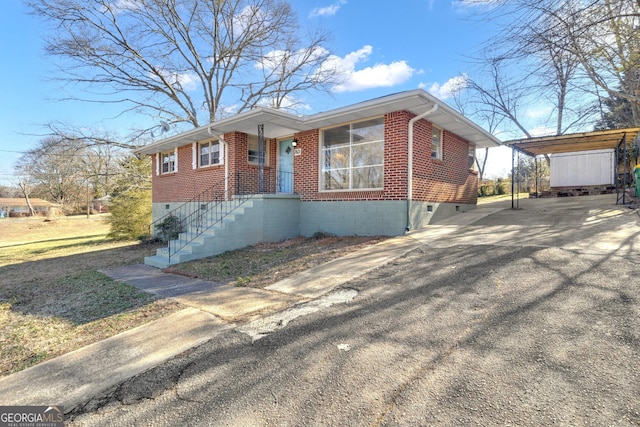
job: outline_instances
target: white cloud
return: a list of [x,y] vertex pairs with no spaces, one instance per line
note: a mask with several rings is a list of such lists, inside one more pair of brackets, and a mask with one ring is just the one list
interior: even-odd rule
[[452,0],[452,6],[453,10],[457,12],[471,12],[475,11],[480,8],[487,9],[495,8],[501,4],[506,2],[506,0]]
[[533,108],[527,109],[524,114],[526,118],[533,119],[537,119],[549,116],[554,108],[550,106],[539,105]]
[[[448,80],[448,81],[441,85],[438,82],[434,83],[429,87],[428,92],[440,99],[445,100],[466,88],[468,84],[468,75],[464,73]],[[426,88],[426,84],[421,84],[420,87],[422,88]]]
[[[312,110],[312,107],[308,104],[305,103],[300,99],[293,96],[286,95],[280,102],[279,109],[289,111],[295,113],[301,110]],[[276,99],[270,98],[272,99],[261,99],[258,105],[263,107],[272,108],[276,108]]]
[[315,47],[312,51],[305,49],[301,49],[295,52],[291,52],[283,50],[274,50],[264,55],[263,58],[255,63],[256,69],[274,70],[282,66],[283,62],[287,65],[289,69],[297,69],[301,64],[308,63],[312,63],[328,53],[326,49],[322,47]]
[[547,136],[551,136],[556,134],[556,129],[554,129],[544,126],[539,126],[534,128],[529,131],[532,137]]
[[333,55],[324,63],[323,68],[329,70],[334,70],[343,77],[341,83],[334,86],[332,90],[337,93],[346,92],[351,92],[380,87],[391,87],[405,82],[413,76],[416,71],[405,61],[395,61],[389,64],[377,64],[360,70],[356,70],[357,64],[368,59],[373,50],[372,46],[368,45],[354,52],[349,53],[343,58]]
[[108,9],[112,11],[112,13],[116,14],[129,11],[133,12],[137,11],[142,8],[141,0],[116,0],[115,2],[111,2],[105,6],[104,11]]
[[260,23],[260,27],[268,27],[270,24],[266,21],[266,17],[263,11],[258,7],[256,6],[246,5],[241,12],[233,17],[233,24],[232,26],[235,34],[243,34],[253,25]]
[[233,116],[237,114],[239,109],[239,105],[237,104],[232,104],[228,105],[220,105],[217,110],[216,112],[218,120]]
[[175,86],[180,86],[183,90],[188,91],[195,90],[198,85],[198,76],[194,73],[190,72],[184,73],[179,73],[170,71],[162,70],[161,73],[164,79],[170,83]]
[[332,16],[336,14],[342,5],[346,4],[348,2],[345,0],[339,0],[339,1],[329,6],[319,8],[315,8],[309,13],[309,17]]

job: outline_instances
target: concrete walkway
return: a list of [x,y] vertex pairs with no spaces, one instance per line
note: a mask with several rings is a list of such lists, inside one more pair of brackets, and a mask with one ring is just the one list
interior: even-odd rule
[[418,247],[420,243],[409,236],[402,236],[379,243],[276,283],[263,290],[219,284],[166,273],[152,267],[140,265],[125,266],[102,271],[115,279],[163,297],[171,297],[190,307],[163,318],[0,379],[0,404],[5,405],[64,405],[65,413],[97,396],[113,390],[125,380],[149,369],[236,326],[235,322],[252,320],[306,303],[371,270],[377,268]]
[[66,413],[97,396],[112,391],[125,380],[147,370],[236,326],[234,322],[273,318],[273,314],[292,307],[299,310],[306,304],[319,305],[315,300],[347,282],[402,256],[420,246],[432,242],[510,206],[510,202],[479,206],[473,211],[456,215],[445,222],[390,239],[303,272],[262,289],[229,286],[166,273],[151,267],[138,265],[115,268],[104,272],[115,279],[163,297],[172,297],[190,307],[171,315],[0,379],[0,404],[5,405],[64,405]]

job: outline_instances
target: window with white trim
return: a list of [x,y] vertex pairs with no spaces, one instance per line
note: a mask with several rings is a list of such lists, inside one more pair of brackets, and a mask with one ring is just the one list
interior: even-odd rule
[[476,151],[474,146],[469,146],[469,169],[474,170],[475,170],[475,161]]
[[161,159],[161,173],[163,174],[172,173],[176,171],[176,153],[175,149],[170,151],[160,153]]
[[[247,135],[247,145],[248,149],[247,154],[247,159],[248,163],[254,164],[258,164],[260,156],[259,150],[258,137],[257,135]],[[264,160],[264,164],[267,165],[269,164],[269,145],[267,140],[265,138],[264,145],[264,152],[261,154]]]
[[215,141],[203,142],[198,144],[198,163],[199,167],[204,167],[213,165],[217,165],[222,163],[221,149],[221,144],[217,140]]
[[438,160],[442,160],[442,150],[443,130],[435,126],[432,126],[432,132],[431,153],[431,157]]
[[333,190],[378,189],[383,188],[384,162],[384,117],[352,123],[326,129],[321,132],[321,175],[320,189],[327,191]]

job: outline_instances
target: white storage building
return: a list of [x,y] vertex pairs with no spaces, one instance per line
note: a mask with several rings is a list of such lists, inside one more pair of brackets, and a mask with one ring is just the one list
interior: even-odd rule
[[552,154],[550,157],[550,187],[592,186],[615,185],[615,153],[614,148],[588,151]]

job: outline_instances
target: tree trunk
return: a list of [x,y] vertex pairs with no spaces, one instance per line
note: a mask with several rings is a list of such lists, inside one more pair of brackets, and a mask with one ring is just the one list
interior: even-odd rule
[[36,214],[35,210],[34,209],[31,204],[30,199],[27,193],[25,191],[24,195],[28,208],[29,208],[30,216],[35,216]]

